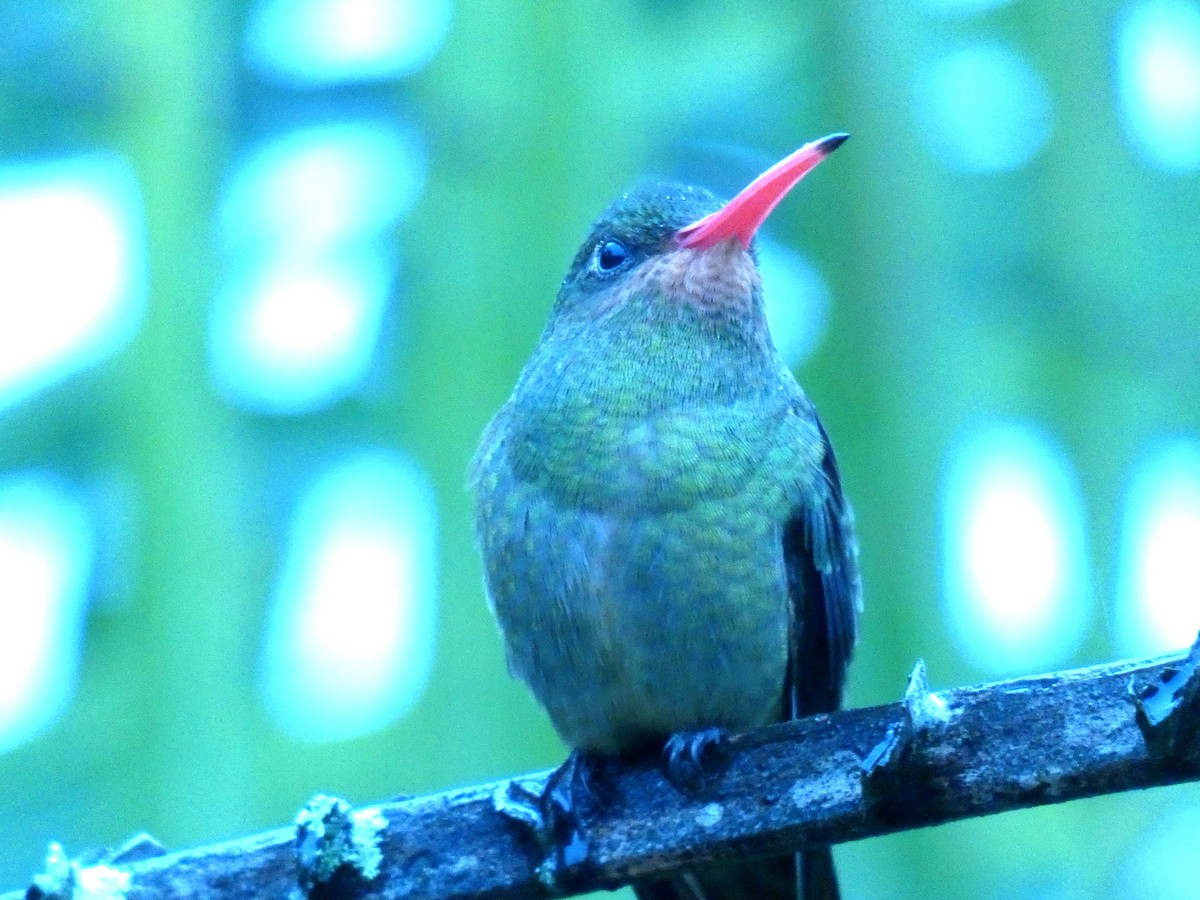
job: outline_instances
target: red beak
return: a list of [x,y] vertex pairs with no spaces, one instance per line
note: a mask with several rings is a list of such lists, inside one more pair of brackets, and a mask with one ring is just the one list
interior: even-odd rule
[[850,137],[846,133],[836,133],[808,143],[765,171],[719,210],[706,216],[679,230],[674,237],[680,247],[699,249],[709,248],[726,239],[736,237],[747,249],[756,231],[787,193],[808,173]]

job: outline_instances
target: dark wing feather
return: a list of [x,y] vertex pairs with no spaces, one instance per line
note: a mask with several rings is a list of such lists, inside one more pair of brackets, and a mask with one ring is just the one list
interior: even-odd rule
[[861,595],[857,542],[854,533],[852,512],[844,497],[836,461],[826,431],[814,417],[823,447],[821,470],[810,499],[794,512],[784,527],[783,547],[789,594],[793,607],[788,670],[784,700],[784,719],[837,710],[841,704],[846,671],[855,642]]
[[[856,638],[861,592],[853,514],[843,494],[840,476],[828,436],[812,411],[822,448],[821,470],[808,500],[792,514],[783,531],[783,550],[792,610],[788,668],[783,701],[783,718],[792,718],[837,710],[841,706],[846,672]],[[838,900],[840,893],[830,846],[810,847],[793,858],[797,880],[796,897],[802,900]]]

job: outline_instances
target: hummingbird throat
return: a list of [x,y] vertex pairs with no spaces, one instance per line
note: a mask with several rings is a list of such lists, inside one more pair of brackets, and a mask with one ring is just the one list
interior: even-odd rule
[[736,239],[729,239],[705,249],[678,248],[655,256],[645,261],[613,299],[616,306],[633,295],[648,295],[661,297],[666,302],[691,306],[704,313],[719,313],[723,315],[751,315],[758,306],[761,292],[761,278],[753,257]]

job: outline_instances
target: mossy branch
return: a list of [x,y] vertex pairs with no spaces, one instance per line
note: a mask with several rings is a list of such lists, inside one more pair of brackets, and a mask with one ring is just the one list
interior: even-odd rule
[[[682,793],[665,781],[656,760],[612,764],[595,773],[596,807],[588,816],[589,858],[557,882],[574,892],[608,888],[708,859],[789,851],[808,842],[837,843],[966,818],[1097,795],[1200,779],[1200,640],[1190,654],[1145,661],[1129,661],[930,694],[920,664],[901,703],[813,717],[731,738],[716,765],[692,794]],[[503,782],[386,804],[353,814],[340,800],[313,799],[295,826],[189,851],[147,857],[144,841],[134,856],[110,855],[98,867],[74,863],[57,894],[52,873],[40,876],[31,897],[96,897],[83,886],[100,881],[118,886],[104,898],[228,898],[345,896],[379,898],[519,898],[546,893],[538,874],[541,852],[526,827],[496,812],[496,799],[511,792],[511,783]],[[545,772],[516,779],[517,784],[536,791],[547,776]],[[0,895],[0,900],[18,900],[24,891]]]

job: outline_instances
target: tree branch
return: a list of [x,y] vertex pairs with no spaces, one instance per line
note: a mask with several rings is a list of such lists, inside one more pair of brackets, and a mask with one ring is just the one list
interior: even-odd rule
[[[1097,795],[1200,779],[1200,640],[1189,654],[1148,661],[1130,661],[930,694],[919,664],[902,703],[819,716],[732,737],[694,794],[682,794],[663,779],[656,759],[602,766],[595,774],[596,807],[587,817],[588,863],[558,872],[556,888],[572,893],[611,887],[708,859],[790,851],[807,842],[837,843],[966,818]],[[75,884],[75,898],[235,898],[348,895],[375,898],[513,898],[544,894],[541,852],[528,828],[496,812],[495,801],[517,789],[539,791],[547,772],[504,782],[387,804],[352,814],[342,802],[320,797],[306,808],[298,825],[196,850],[144,858],[146,847],[89,868],[78,862],[64,880]],[[50,872],[30,892],[31,897],[69,897],[70,885],[57,890]],[[87,893],[85,882],[102,874],[119,883],[116,891]],[[21,891],[0,896],[0,900],[18,900]]]

